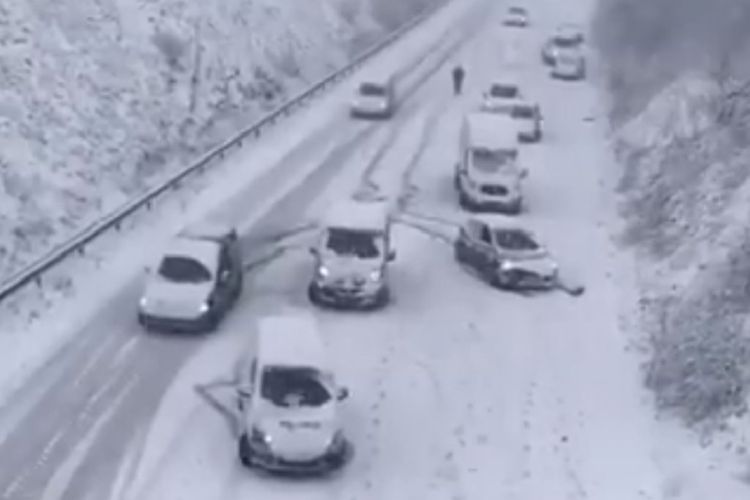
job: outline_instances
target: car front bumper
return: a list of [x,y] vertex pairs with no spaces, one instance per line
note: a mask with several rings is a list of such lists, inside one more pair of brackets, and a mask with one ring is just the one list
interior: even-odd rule
[[310,287],[317,300],[325,305],[343,308],[356,308],[372,306],[377,304],[386,286],[382,283],[371,283],[361,286],[344,286],[335,284],[320,282],[312,282]]
[[290,460],[276,456],[266,449],[259,449],[251,445],[251,449],[250,462],[252,466],[267,472],[277,474],[300,475],[313,475],[322,474],[334,471],[342,467],[346,462],[351,454],[351,444],[347,441],[343,439],[338,446],[333,447],[317,458],[309,460]]

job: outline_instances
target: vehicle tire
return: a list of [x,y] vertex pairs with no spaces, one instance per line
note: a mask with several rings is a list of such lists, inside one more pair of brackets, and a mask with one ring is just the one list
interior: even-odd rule
[[251,468],[252,466],[252,452],[247,434],[243,433],[238,440],[238,456],[241,463],[244,467]]
[[317,287],[314,283],[310,283],[307,290],[308,300],[313,304],[319,306],[321,305],[321,299],[320,301],[319,291]]
[[460,189],[460,178],[457,170],[459,170],[456,167],[456,171],[454,174],[453,180],[453,184],[455,189],[458,190]]
[[495,272],[493,276],[492,284],[498,288],[506,290],[512,290],[517,288],[520,277],[516,272],[511,271],[507,273],[501,273]]
[[454,244],[454,257],[456,261],[461,264],[465,264],[467,259],[466,258],[465,248],[463,244],[458,242]]
[[475,212],[475,207],[471,200],[465,195],[466,194],[462,192],[460,193],[459,194],[459,203],[460,207],[467,211],[471,212]]
[[382,309],[386,307],[390,301],[390,289],[385,285],[378,293],[374,302],[371,308],[373,310],[377,310]]

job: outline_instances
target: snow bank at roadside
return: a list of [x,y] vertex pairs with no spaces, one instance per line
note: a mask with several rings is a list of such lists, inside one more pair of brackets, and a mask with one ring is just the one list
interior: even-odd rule
[[[721,123],[719,119],[723,94],[710,77],[686,72],[651,99],[646,109],[615,131],[615,146],[624,170],[620,185],[622,208],[626,221],[624,240],[634,246],[638,259],[641,290],[642,327],[647,339],[646,383],[655,393],[659,406],[701,431],[705,439],[730,439],[734,444],[726,448],[744,456],[746,437],[750,437],[750,423],[745,415],[750,385],[750,337],[746,326],[750,310],[750,212],[746,209],[750,204],[750,144],[739,141],[732,123]],[[713,431],[730,428],[734,431],[722,437]]]
[[336,67],[342,66],[359,50],[411,18],[432,0],[329,0],[305,2],[271,0],[206,2],[167,0],[135,4],[126,1],[64,0],[53,2],[34,0],[1,6],[0,46],[4,54],[0,67],[3,80],[0,95],[0,277],[8,275],[101,214],[138,193],[247,124],[264,111]]

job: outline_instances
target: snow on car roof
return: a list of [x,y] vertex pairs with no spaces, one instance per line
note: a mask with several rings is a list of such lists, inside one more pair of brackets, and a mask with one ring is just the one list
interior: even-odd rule
[[516,123],[510,116],[492,113],[488,113],[479,112],[467,115],[465,119],[468,129],[470,147],[493,150],[498,148],[502,148],[517,144],[517,138],[518,132]]
[[215,241],[179,236],[172,240],[165,250],[164,255],[182,256],[191,257],[200,262],[212,270],[216,269],[218,265],[219,246]]
[[209,221],[203,221],[189,225],[180,232],[180,235],[189,238],[195,238],[212,239],[217,240],[225,237],[234,230],[232,225],[222,221],[211,220]]
[[329,209],[324,218],[324,223],[326,227],[330,227],[355,230],[382,231],[388,223],[389,215],[389,206],[386,202],[378,201],[366,201],[344,200],[332,205]]
[[268,316],[259,319],[258,357],[264,365],[284,366],[293,366],[320,367],[325,361],[324,349],[315,318],[311,315],[300,313]]

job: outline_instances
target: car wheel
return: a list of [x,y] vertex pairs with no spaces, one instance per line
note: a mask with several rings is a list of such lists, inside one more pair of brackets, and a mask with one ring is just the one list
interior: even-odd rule
[[238,443],[238,456],[242,465],[249,468],[252,467],[252,452],[247,434],[243,433],[239,438]]
[[321,305],[320,297],[318,287],[314,283],[310,283],[308,287],[307,295],[308,293],[308,299],[312,304],[317,305]]
[[383,286],[377,294],[376,299],[373,304],[372,309],[374,310],[381,309],[387,306],[390,301],[390,290],[387,286]]
[[465,264],[467,260],[466,251],[465,246],[459,242],[454,243],[454,257],[457,262],[461,264]]
[[495,272],[493,285],[499,288],[504,289],[516,289],[520,280],[520,277],[518,273],[514,271],[501,273]]
[[471,200],[465,195],[462,191],[459,195],[459,205],[464,209],[468,211],[473,212],[475,211],[475,207]]

